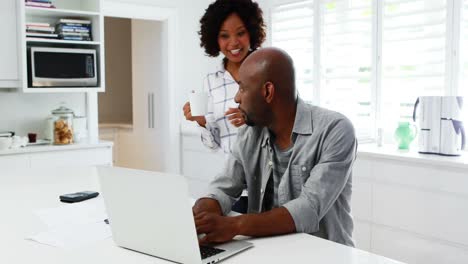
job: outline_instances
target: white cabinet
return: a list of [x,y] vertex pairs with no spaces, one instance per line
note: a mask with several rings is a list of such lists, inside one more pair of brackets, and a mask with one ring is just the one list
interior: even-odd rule
[[63,146],[29,147],[33,149],[24,149],[5,151],[0,152],[0,171],[4,170],[20,168],[31,168],[35,169],[46,168],[77,167],[83,166],[106,165],[113,165],[112,156],[112,142],[101,142],[103,143]]
[[29,158],[27,155],[13,155],[9,156],[0,156],[0,169],[4,170],[11,169],[27,167],[30,167],[30,163]]
[[112,165],[112,148],[98,148],[94,149],[84,149],[72,150],[53,152],[47,152],[39,154],[34,154],[30,155],[30,163],[32,168],[47,168],[54,167],[58,168],[61,167],[82,166],[105,165]]
[[16,0],[3,0],[1,4],[0,13],[0,31],[2,35],[2,41],[0,41],[0,88],[16,88],[18,85],[18,49],[17,51],[18,44],[16,6]]
[[414,155],[415,158],[401,157],[408,154],[382,155],[378,153],[370,154],[360,152],[356,161],[353,172],[353,193],[352,210],[355,220],[354,236],[358,248],[408,263],[421,264],[452,263],[468,263],[468,164],[461,158],[448,159],[441,157]]
[[132,37],[131,47],[132,63],[132,79],[133,125],[131,130],[119,130],[119,165],[131,168],[155,171],[166,171],[169,158],[168,154],[173,146],[169,146],[168,141],[170,137],[168,128],[170,123],[169,118],[171,111],[167,100],[168,96],[167,67],[168,63],[166,54],[167,32],[164,22],[148,20],[139,20],[133,19],[131,23]]

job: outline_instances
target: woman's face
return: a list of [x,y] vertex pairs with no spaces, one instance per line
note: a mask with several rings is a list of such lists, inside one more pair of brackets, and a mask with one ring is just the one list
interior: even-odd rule
[[233,13],[226,18],[221,27],[218,37],[218,43],[220,50],[229,61],[236,63],[240,63],[244,60],[247,55],[249,51],[250,45],[250,37],[248,31],[240,17],[235,13]]

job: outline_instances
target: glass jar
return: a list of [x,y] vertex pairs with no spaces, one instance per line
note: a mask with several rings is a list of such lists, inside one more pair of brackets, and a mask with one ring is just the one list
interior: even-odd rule
[[57,145],[64,145],[73,143],[73,122],[74,114],[72,110],[63,106],[59,107],[59,108],[52,111],[52,115],[57,119],[54,120],[53,131],[54,136],[53,143]]

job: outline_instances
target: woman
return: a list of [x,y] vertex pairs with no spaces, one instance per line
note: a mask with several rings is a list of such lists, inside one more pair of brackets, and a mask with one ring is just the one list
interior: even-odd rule
[[260,47],[265,39],[265,27],[261,10],[258,5],[250,0],[217,0],[209,6],[200,21],[201,27],[199,33],[201,42],[200,46],[204,48],[207,55],[216,58],[220,52],[224,55],[220,68],[214,72],[206,74],[203,90],[208,93],[209,99],[208,112],[207,116],[191,116],[189,101],[184,105],[183,109],[185,118],[190,121],[196,121],[202,130],[201,137],[203,144],[210,149],[216,150],[221,148],[226,154],[230,153],[237,136],[237,128],[242,126],[245,122],[234,99],[238,89],[238,71],[243,60],[254,50]]

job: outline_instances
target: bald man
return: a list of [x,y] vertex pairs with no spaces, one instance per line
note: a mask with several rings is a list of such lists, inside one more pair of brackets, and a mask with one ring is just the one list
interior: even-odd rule
[[[298,232],[307,233],[350,246],[355,246],[352,238],[353,224],[350,205],[352,188],[352,166],[355,159],[357,144],[354,129],[350,121],[342,114],[304,103],[296,94],[293,60],[284,51],[274,48],[265,48],[254,52],[246,58],[239,70],[239,90],[235,98],[248,126],[239,129],[237,142],[223,172],[218,175],[210,185],[208,194],[197,201],[193,208],[197,233],[206,235],[200,239],[200,243],[226,242],[238,235],[260,237]],[[248,195],[248,214],[233,217],[225,216],[230,212],[232,205],[241,194],[244,186],[247,185]]]

